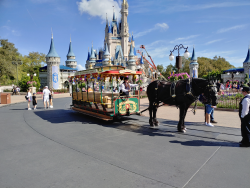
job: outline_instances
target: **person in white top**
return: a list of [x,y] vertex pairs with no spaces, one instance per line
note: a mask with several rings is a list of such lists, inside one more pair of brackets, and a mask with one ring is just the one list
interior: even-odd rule
[[31,89],[28,89],[27,94],[28,108],[28,110],[31,110],[30,105],[30,101],[31,103],[32,99]]
[[47,108],[49,108],[49,96],[51,93],[48,88],[48,86],[45,86],[45,89],[43,91],[43,97],[44,107],[46,110],[46,102],[47,104]]
[[128,77],[125,77],[124,80],[124,84],[123,82],[120,86],[121,96],[124,95],[125,95],[129,96],[129,92],[130,92],[132,87],[135,87],[139,85],[137,84],[131,84],[127,81],[129,80]]
[[243,86],[242,93],[244,96],[244,98],[240,101],[239,106],[239,114],[241,121],[241,129],[242,141],[240,141],[240,147],[250,147],[250,127],[249,123],[250,119],[250,88],[248,87],[244,87]]

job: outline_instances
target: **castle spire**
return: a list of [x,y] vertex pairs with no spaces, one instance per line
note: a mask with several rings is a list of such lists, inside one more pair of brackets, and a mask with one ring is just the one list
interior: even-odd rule
[[[113,8],[113,21],[115,21],[116,20],[116,17],[115,17],[115,9]],[[113,6],[114,7],[114,6]]]
[[75,56],[75,54],[73,53],[71,41],[71,37],[70,36],[70,41],[69,48],[68,52],[67,57],[71,56]]
[[106,42],[105,46],[105,50],[104,55],[110,55],[107,44]]
[[106,26],[108,26],[108,21],[107,12],[106,15]]
[[193,46],[193,51],[191,59],[191,61],[197,61],[195,54],[195,48]]
[[87,60],[90,60],[90,55],[91,57],[89,50],[89,46],[88,48],[88,55]]
[[59,57],[59,56],[56,51],[54,46],[53,37],[53,31],[52,33],[51,42],[50,49],[46,57]]
[[134,54],[133,45],[131,43],[130,48],[129,57],[130,57],[134,56],[132,57],[136,56]]
[[249,46],[247,56],[244,62],[242,63],[250,63],[250,44]]

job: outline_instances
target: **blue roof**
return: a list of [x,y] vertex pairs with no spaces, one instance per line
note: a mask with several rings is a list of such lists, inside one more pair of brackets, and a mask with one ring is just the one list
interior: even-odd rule
[[107,42],[105,45],[105,50],[104,55],[108,55],[109,57],[110,54],[108,49]]
[[224,70],[223,73],[230,72],[244,72],[244,68],[230,68],[232,69]]
[[136,49],[134,47],[134,56],[136,56]]
[[88,50],[88,55],[87,60],[90,60],[90,56],[91,56],[89,51]]
[[67,56],[75,56],[75,55],[72,50],[72,46],[70,41],[70,43],[69,48]]
[[248,50],[247,56],[244,62],[242,63],[250,63],[250,47]]
[[116,20],[115,16],[115,12],[113,12],[113,20]]
[[51,42],[50,48],[49,52],[46,57],[59,57],[59,56],[56,51],[54,45],[53,39],[52,37]]
[[123,57],[124,59],[123,55],[123,52],[121,46],[122,45],[118,45],[116,46],[115,59],[117,59],[120,52],[121,52],[122,59]]
[[132,41],[134,41],[133,34],[132,36]]
[[75,71],[73,70],[77,71],[78,69],[77,68],[73,68],[62,65],[60,65],[60,70],[71,70]]
[[191,61],[197,61],[195,54],[195,51],[193,47],[193,53],[192,54]]
[[120,33],[118,25],[118,21],[117,23],[117,34],[121,34]]
[[134,53],[132,43],[130,47],[130,52],[129,57],[134,56]]
[[108,33],[112,33],[111,26],[109,25]]

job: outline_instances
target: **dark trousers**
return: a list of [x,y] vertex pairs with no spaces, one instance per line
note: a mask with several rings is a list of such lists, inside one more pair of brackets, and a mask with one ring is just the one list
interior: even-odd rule
[[241,118],[241,131],[242,139],[242,143],[250,143],[250,125],[248,120]]

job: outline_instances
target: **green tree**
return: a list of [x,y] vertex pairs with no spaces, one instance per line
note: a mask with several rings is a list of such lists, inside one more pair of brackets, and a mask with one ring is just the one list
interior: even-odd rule
[[[13,43],[8,42],[8,40],[6,39],[0,39],[0,83],[3,84],[9,84],[13,83],[16,77],[16,69],[15,65],[12,64],[12,61],[15,61],[21,58],[21,56],[18,52],[18,50]],[[18,68],[19,70],[19,67]]]
[[[18,85],[20,86],[21,90],[21,91],[26,92],[30,86],[26,83],[29,81],[31,81],[29,76],[23,76],[19,82]],[[33,81],[37,82],[35,83],[37,84],[33,84],[33,87],[36,87],[37,92],[38,91],[40,87],[40,81],[38,77],[33,77]]]

